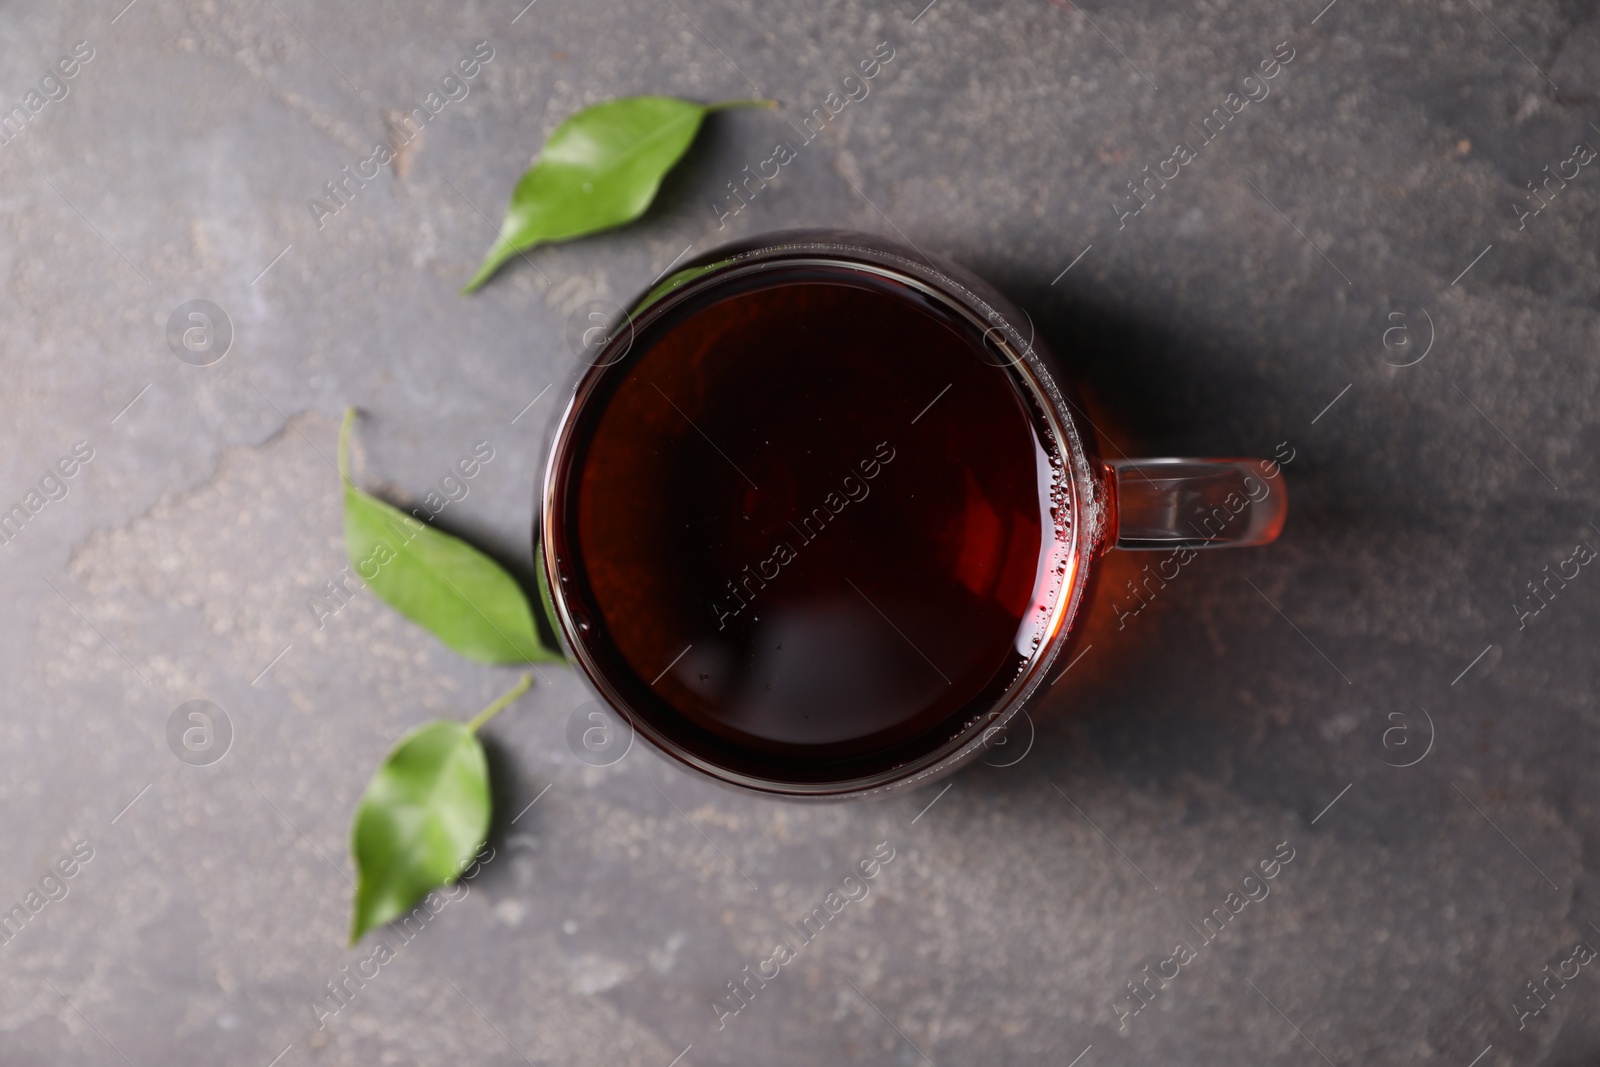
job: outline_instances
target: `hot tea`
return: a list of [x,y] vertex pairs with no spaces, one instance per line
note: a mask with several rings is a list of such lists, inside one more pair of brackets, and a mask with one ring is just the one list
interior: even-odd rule
[[981,321],[939,295],[881,272],[828,263],[780,263],[689,297],[646,324],[606,359],[570,430],[567,458],[555,475],[552,546],[574,640],[610,684],[609,696],[662,748],[754,779],[780,783],[860,782],[947,748],[995,706],[1035,656],[1069,572],[1072,497],[1045,411]]

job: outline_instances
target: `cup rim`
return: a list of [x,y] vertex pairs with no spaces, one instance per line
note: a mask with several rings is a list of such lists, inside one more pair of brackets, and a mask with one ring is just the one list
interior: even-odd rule
[[824,782],[781,781],[735,771],[688,750],[658,730],[616,690],[577,635],[579,628],[555,577],[559,572],[554,539],[539,534],[556,526],[558,469],[573,447],[577,416],[612,366],[623,364],[626,356],[610,361],[600,357],[582,368],[557,421],[545,465],[534,534],[540,590],[570,661],[599,698],[662,754],[734,789],[782,799],[840,800],[879,796],[915,788],[952,772],[986,750],[988,741],[1022,710],[1076,633],[1073,624],[1082,605],[1094,556],[1103,542],[1107,518],[1101,477],[1092,444],[1047,364],[1047,350],[1033,338],[1024,339],[1003,310],[1020,310],[965,268],[919,255],[920,265],[899,246],[878,236],[835,230],[804,230],[775,233],[713,250],[684,265],[634,299],[624,313],[633,338],[648,330],[656,319],[709,289],[777,264],[834,266],[877,274],[917,288],[986,331],[999,331],[1013,381],[1029,391],[1060,453],[1071,499],[1066,572],[1055,592],[1041,643],[1018,675],[988,710],[977,713],[959,735],[908,763],[854,779]]

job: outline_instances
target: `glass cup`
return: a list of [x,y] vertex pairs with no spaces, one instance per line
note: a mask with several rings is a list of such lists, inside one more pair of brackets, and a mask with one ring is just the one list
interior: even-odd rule
[[[587,304],[571,333],[584,365],[553,435],[535,538],[541,591],[570,661],[629,727],[669,757],[731,786],[767,795],[799,799],[843,799],[878,796],[926,784],[975,759],[1039,689],[1055,664],[1072,651],[1098,563],[1108,551],[1194,549],[1268,544],[1278,536],[1286,516],[1287,496],[1276,463],[1229,458],[1104,459],[1066,364],[1034,336],[1029,318],[986,283],[966,270],[870,235],[833,230],[799,230],[771,234],[719,249],[675,269],[623,310]],[[802,763],[780,773],[760,770],[730,751],[708,751],[683,713],[658,697],[646,671],[620,662],[591,593],[591,569],[609,561],[587,560],[578,548],[576,495],[586,472],[585,434],[616,394],[618,376],[628,374],[674,319],[726,291],[742,291],[779,271],[809,270],[896,286],[965,323],[982,338],[980,357],[1010,380],[1060,464],[1052,498],[1059,510],[1050,594],[1036,599],[1037,633],[1010,682],[963,711],[958,727],[920,740],[909,756],[879,766],[857,761],[865,769],[811,772]]]

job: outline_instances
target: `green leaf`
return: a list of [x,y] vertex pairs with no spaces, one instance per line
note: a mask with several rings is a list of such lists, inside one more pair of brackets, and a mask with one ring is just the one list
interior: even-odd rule
[[340,432],[339,465],[344,484],[345,541],[351,567],[376,594],[406,617],[429,630],[453,651],[475,661],[494,664],[562,661],[560,654],[545,647],[539,639],[527,597],[515,579],[493,560],[467,543],[424,524],[396,508],[358,489],[348,477],[348,438],[355,411],[348,410]]
[[616,99],[581,110],[564,121],[549,137],[537,163],[523,174],[512,195],[500,232],[479,270],[462,291],[470,292],[480,287],[508,258],[540,243],[569,240],[638,219],[650,205],[665,174],[683,157],[708,112],[741,106],[774,106],[772,101],[740,100],[708,105],[670,97],[640,96]]
[[455,881],[467,867],[487,836],[491,813],[487,760],[476,731],[482,724],[528,689],[532,677],[525,674],[518,685],[469,722],[435,721],[411,730],[392,750],[365,790],[352,824],[352,852],[358,875],[350,937],[353,946],[367,930],[394,920],[412,909],[431,889]]

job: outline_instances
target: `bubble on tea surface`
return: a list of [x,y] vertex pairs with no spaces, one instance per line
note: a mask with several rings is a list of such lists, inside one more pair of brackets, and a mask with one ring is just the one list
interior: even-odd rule
[[231,748],[233,729],[229,716],[220,706],[209,700],[198,699],[185,702],[174,709],[167,721],[166,736],[168,747],[177,758],[191,766],[208,766],[221,760]]
[[166,327],[166,338],[170,349],[177,358],[189,365],[199,367],[212,365],[222,359],[230,349],[233,338],[233,325],[227,313],[215,303],[205,300],[190,300],[178,306],[169,317]]
[[566,739],[569,750],[583,763],[596,767],[610,766],[620,761],[630,750],[634,739],[634,730],[630,723],[610,707],[595,701],[587,701],[575,708],[569,717],[566,728]]

